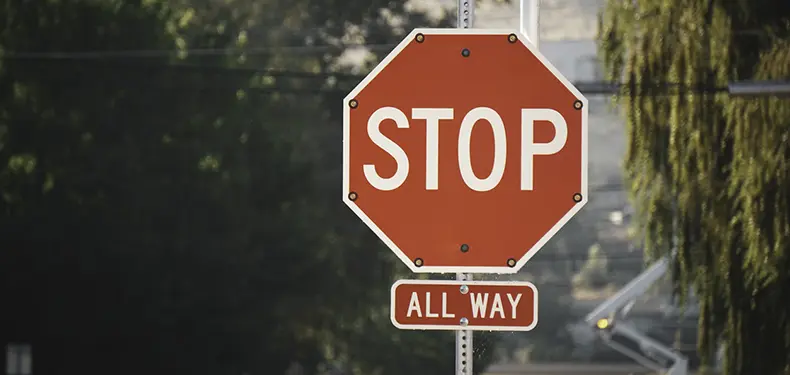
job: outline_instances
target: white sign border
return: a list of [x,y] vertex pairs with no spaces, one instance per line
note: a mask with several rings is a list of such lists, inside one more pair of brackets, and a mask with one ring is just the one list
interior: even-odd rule
[[[531,331],[536,327],[539,319],[538,301],[539,297],[538,291],[536,287],[533,283],[526,281],[470,281],[448,280],[410,280],[402,279],[395,282],[391,288],[390,311],[390,319],[392,324],[397,328],[403,330],[449,330],[456,331],[460,330],[481,331]],[[395,317],[396,313],[395,308],[396,290],[399,285],[456,285],[460,288],[461,285],[473,286],[477,285],[486,286],[515,286],[531,288],[534,294],[533,303],[535,318],[529,326],[477,326],[471,325],[463,326],[459,324],[457,325],[405,325],[397,322]]]
[[[343,201],[409,268],[413,273],[478,273],[515,274],[566,224],[575,216],[588,201],[588,101],[575,86],[534,47],[520,31],[503,29],[465,29],[417,28],[410,32],[364,79],[343,99]],[[581,190],[582,200],[576,204],[519,259],[514,267],[504,266],[485,266],[481,267],[467,266],[454,267],[450,266],[435,266],[425,265],[418,268],[399,248],[365,213],[362,209],[349,199],[350,189],[349,175],[350,149],[350,111],[349,102],[353,99],[408,45],[412,42],[418,32],[426,36],[435,35],[517,35],[520,42],[535,55],[546,68],[582,103],[581,176]]]

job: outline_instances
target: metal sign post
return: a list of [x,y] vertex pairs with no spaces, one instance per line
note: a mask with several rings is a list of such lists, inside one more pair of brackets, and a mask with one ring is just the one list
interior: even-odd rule
[[[458,375],[471,375],[473,372],[473,331],[465,329],[456,331],[455,350],[456,355],[455,374]],[[467,273],[457,273],[457,280],[462,281],[472,281],[472,275]],[[462,326],[465,321],[461,321]],[[465,317],[461,317],[461,319],[466,319]]]
[[[463,329],[456,331],[455,346],[455,375],[471,375],[473,372],[473,332],[470,330]],[[473,27],[474,17],[475,0],[458,0],[458,18],[457,27],[463,29],[469,29]],[[457,273],[457,280],[462,281],[470,281],[472,278],[471,274],[465,273]]]
[[[413,273],[454,273],[457,279],[437,282],[399,280],[392,286],[391,321],[399,329],[455,330],[456,375],[473,374],[473,330],[530,331],[537,323],[537,289],[524,283],[472,281],[471,274],[515,274],[587,203],[587,100],[537,49],[522,32],[514,30],[487,30],[474,28],[475,0],[458,0],[457,28],[415,28],[344,98],[343,106],[343,201]],[[473,169],[482,154],[494,155],[488,176],[482,179]],[[474,126],[491,127],[493,138],[472,140]],[[536,121],[551,124],[554,130],[535,126]],[[383,121],[394,121],[397,126],[382,128]],[[521,150],[516,161],[508,150]],[[527,209],[541,214],[523,216]],[[461,212],[457,202],[465,202]]]
[[520,25],[519,30],[526,35],[531,43],[537,48],[539,48],[539,8],[540,0],[520,0]]
[[465,29],[469,29],[473,27],[474,16],[475,0],[458,0],[458,23],[457,21],[458,28]]

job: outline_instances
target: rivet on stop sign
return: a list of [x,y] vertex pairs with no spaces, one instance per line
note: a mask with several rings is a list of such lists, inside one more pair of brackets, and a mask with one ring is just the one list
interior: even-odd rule
[[415,266],[420,267],[422,267],[424,262],[423,261],[421,258],[416,258],[414,261]]
[[358,107],[358,101],[355,99],[351,99],[353,100],[349,101],[349,107],[353,109]]
[[516,260],[512,258],[511,258],[507,260],[507,265],[512,268],[513,266],[514,268],[516,264]]
[[424,40],[425,39],[424,34],[420,33],[418,33],[415,38],[415,39],[418,43],[422,43]]
[[575,193],[573,196],[573,201],[577,203],[582,201],[583,196],[579,193]]
[[515,43],[518,39],[516,35],[514,34],[510,34],[508,37],[508,41],[511,43]]
[[583,108],[583,103],[579,100],[575,100],[573,105],[574,109],[579,110]]
[[358,198],[358,194],[355,192],[350,192],[348,195],[349,200],[354,201]]
[[467,244],[462,244],[460,247],[461,252],[468,252],[469,250],[469,245]]
[[469,57],[470,55],[470,50],[466,48],[464,48],[461,53],[463,57]]

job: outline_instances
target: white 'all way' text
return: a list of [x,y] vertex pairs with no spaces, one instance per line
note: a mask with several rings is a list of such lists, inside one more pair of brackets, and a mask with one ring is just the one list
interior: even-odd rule
[[[504,299],[501,293],[469,293],[471,309],[473,318],[487,318],[492,319],[496,317],[513,319],[517,319],[517,308],[522,296],[522,293],[515,294],[505,293]],[[418,292],[412,292],[406,316],[409,317],[415,316],[420,318],[424,317],[429,318],[456,318],[455,314],[447,310],[447,292],[441,293],[441,311],[431,311],[431,292],[424,293],[424,303],[421,304]],[[508,302],[510,315],[506,317],[506,311],[504,301]]]

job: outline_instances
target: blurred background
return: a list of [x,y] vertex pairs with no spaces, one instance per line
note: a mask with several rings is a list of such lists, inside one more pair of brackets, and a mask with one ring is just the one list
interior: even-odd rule
[[[341,202],[341,100],[412,27],[454,27],[455,0],[307,0],[0,0],[0,255],[0,341],[7,375],[54,374],[158,374],[417,375],[453,372],[453,333],[398,331],[389,321],[389,287],[395,279],[413,276]],[[624,179],[624,162],[630,139],[627,119],[609,93],[584,91],[590,102],[590,202],[518,275],[499,278],[531,280],[540,290],[540,325],[529,333],[487,333],[475,335],[476,374],[598,373],[610,375],[649,372],[601,343],[578,321],[643,270],[648,260]],[[598,53],[602,32],[624,22],[600,17],[606,0],[545,0],[541,2],[540,50],[570,81],[595,85],[612,77]],[[682,311],[673,300],[674,282],[668,275],[635,302],[630,319],[645,333],[690,356],[696,368],[699,310],[693,294]],[[476,28],[517,28],[519,16],[518,3],[478,0]],[[672,1],[634,1],[671,17]]]

